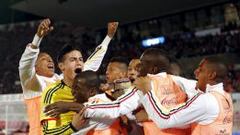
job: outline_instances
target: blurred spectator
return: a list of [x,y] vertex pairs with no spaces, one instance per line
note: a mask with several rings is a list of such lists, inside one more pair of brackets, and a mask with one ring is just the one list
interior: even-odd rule
[[[166,42],[162,45],[156,46],[167,51],[178,59],[216,54],[229,53],[240,53],[240,32],[236,30],[234,33],[226,32],[214,36],[210,35],[202,37],[196,37],[191,33],[183,33],[166,36]],[[0,31],[0,42],[1,46],[0,53],[0,60],[4,63],[0,67],[0,94],[11,93],[21,93],[21,88],[19,82],[18,69],[18,62],[26,44],[31,41],[35,31],[35,27],[31,27],[29,24],[24,25],[17,25],[9,27],[2,31]],[[55,48],[62,48],[63,44],[69,43],[79,46],[83,52],[84,58],[91,53],[103,35],[105,35],[104,30],[95,31],[88,28],[83,28],[68,24],[57,23],[53,32],[42,41],[41,46],[42,51],[48,51],[55,60],[57,53]],[[115,38],[111,44],[100,69],[99,72],[103,74],[105,73],[106,65],[111,57],[118,56],[122,56],[128,58],[129,60],[140,56],[144,49],[141,45],[141,40],[147,38],[140,34],[144,31],[149,34],[144,35],[153,35],[153,37],[157,34],[155,29],[155,34],[151,34],[151,30],[145,29],[140,29],[137,22],[136,24],[129,24],[129,26],[121,26]],[[240,77],[239,72],[235,73],[236,71],[230,70],[231,74],[232,74],[226,82],[231,85],[234,91],[240,91]],[[228,86],[230,91],[230,86]]]

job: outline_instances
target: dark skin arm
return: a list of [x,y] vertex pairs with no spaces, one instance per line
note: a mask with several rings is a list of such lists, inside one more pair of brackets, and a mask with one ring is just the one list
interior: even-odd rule
[[86,121],[87,119],[84,118],[84,112],[86,109],[87,108],[82,108],[82,110],[73,116],[72,122],[71,123],[76,130],[80,130]]
[[78,130],[82,128],[82,127],[85,123],[87,119],[85,119],[83,113],[84,115],[84,109],[82,110],[78,113],[74,115],[71,123],[69,123],[59,126],[53,128],[52,126],[51,128],[51,121],[46,120],[42,122],[43,130],[44,134],[47,135],[57,135],[61,134],[68,135],[78,131]]
[[60,114],[65,113],[70,111],[79,112],[84,106],[82,104],[75,102],[66,102],[61,101],[54,103],[46,106],[44,110],[44,112],[47,116],[54,117],[58,117]]
[[142,122],[150,120],[148,118],[148,116],[145,110],[143,109],[141,110],[135,114],[136,119],[138,122]]
[[151,81],[150,77],[146,76],[147,77],[140,77],[135,80],[133,84],[135,85],[135,87],[142,91],[144,95],[150,91],[151,89]]

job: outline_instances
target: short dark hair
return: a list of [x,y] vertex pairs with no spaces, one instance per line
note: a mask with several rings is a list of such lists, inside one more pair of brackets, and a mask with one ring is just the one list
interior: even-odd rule
[[146,50],[143,53],[144,56],[148,56],[152,58],[150,62],[153,63],[151,64],[158,68],[158,71],[155,71],[159,73],[159,72],[168,71],[168,69],[170,65],[170,61],[169,56],[168,56],[166,51],[162,49],[154,48],[150,48]]
[[49,53],[44,51],[45,52],[41,51],[38,55],[38,59],[37,57],[38,60],[40,56],[44,54],[46,54],[50,56],[52,58]]
[[112,63],[119,63],[118,67],[116,67],[122,71],[127,72],[128,68],[128,60],[126,58],[122,57],[118,56],[120,57],[115,57],[111,58],[109,64]]
[[214,56],[210,56],[205,58],[204,59],[206,60],[208,68],[216,72],[216,80],[217,82],[221,82],[224,81],[224,80],[227,75],[227,68],[224,62],[218,57]]
[[110,63],[116,62],[121,63],[128,65],[129,62],[128,61],[125,57],[117,56],[119,57],[112,57],[109,62]]
[[72,51],[77,50],[81,52],[80,49],[75,46],[74,46],[67,44],[66,45],[65,44],[61,50],[60,50],[58,55],[57,58],[57,62],[60,63],[58,62],[63,62],[64,58],[64,56],[68,53]]
[[[96,94],[97,93],[100,85],[100,81],[99,76],[96,72],[92,71],[85,71],[80,73],[75,76],[74,81],[72,87],[72,93],[77,102],[82,103],[87,102],[88,98],[93,95],[89,94],[92,93]],[[86,88],[82,89],[80,88],[84,87]],[[83,81],[82,83],[80,82]],[[83,85],[84,82],[84,86]],[[77,94],[74,94],[75,93]]]
[[100,81],[101,83],[99,75],[97,73],[93,71],[83,71],[85,72],[81,72],[76,75],[74,81],[75,79],[74,83],[78,83],[76,81],[79,79],[85,79],[86,81],[86,85],[93,87],[99,87],[100,85]]

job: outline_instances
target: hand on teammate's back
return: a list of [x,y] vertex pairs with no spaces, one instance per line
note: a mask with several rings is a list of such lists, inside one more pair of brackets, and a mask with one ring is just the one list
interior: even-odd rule
[[134,84],[136,87],[137,88],[143,92],[143,94],[145,94],[151,90],[151,79],[148,77],[141,77],[137,78],[134,82]]
[[148,121],[148,116],[145,110],[143,109],[141,110],[135,114],[135,115],[137,122],[141,122]]
[[65,113],[71,111],[73,111],[77,112],[81,110],[84,106],[82,104],[74,102],[68,102],[58,101],[60,102],[56,102],[52,104],[47,105],[44,109],[45,116],[46,115],[52,117],[58,117],[60,114]]
[[87,119],[85,118],[84,117],[84,113],[85,109],[84,107],[81,111],[73,116],[72,123],[73,127],[78,130],[81,129],[81,128],[85,123]]

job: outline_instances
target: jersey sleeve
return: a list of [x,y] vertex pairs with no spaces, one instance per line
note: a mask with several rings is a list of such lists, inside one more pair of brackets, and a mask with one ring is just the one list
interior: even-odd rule
[[40,91],[40,85],[36,75],[35,66],[36,61],[39,53],[39,49],[34,49],[29,46],[32,44],[28,44],[24,52],[21,57],[20,61],[19,62],[19,74],[22,86],[28,89],[34,90],[36,91]]
[[178,76],[171,75],[171,76],[176,83],[183,89],[188,96],[188,98],[191,98],[196,95],[199,91],[196,90],[196,85],[197,81],[195,80],[193,80],[185,78]]
[[84,71],[90,70],[93,71],[97,71],[99,68],[106,53],[108,48],[109,42],[110,44],[111,38],[108,36],[106,36],[102,43],[96,47],[95,51],[89,56],[87,60],[84,64],[83,72]]
[[113,102],[103,103],[105,104],[99,104],[89,105],[85,111],[85,116],[86,118],[101,119],[105,118],[106,119],[113,119],[117,118],[122,115],[125,115],[133,111],[139,107],[140,105],[140,99],[141,97],[136,88],[133,89],[133,90],[127,93],[122,97]]
[[191,123],[198,122],[204,119],[205,119],[206,110],[206,106],[205,101],[206,103],[206,97],[202,95],[201,94],[201,93],[196,94],[193,98],[190,99],[186,102],[180,105],[173,109],[169,110],[163,107],[154,94],[154,92],[150,91],[141,99],[141,103],[142,103],[145,109],[148,114],[149,118],[155,122],[159,128],[165,129],[167,128],[180,127],[180,128],[188,125]]

